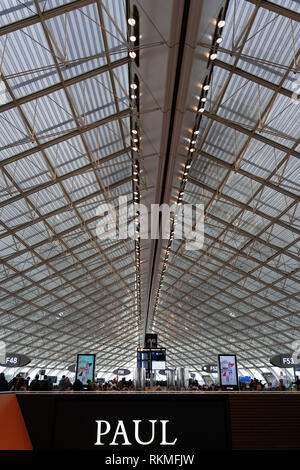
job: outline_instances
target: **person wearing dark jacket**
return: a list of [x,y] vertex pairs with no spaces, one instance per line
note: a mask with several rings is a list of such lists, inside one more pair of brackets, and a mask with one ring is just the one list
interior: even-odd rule
[[44,378],[44,380],[40,382],[40,391],[49,391],[49,383],[47,375],[45,375]]
[[0,391],[7,391],[9,390],[9,386],[7,380],[5,378],[5,374],[2,372],[0,375]]
[[83,391],[84,389],[82,382],[78,379],[74,382],[72,389],[74,390],[72,391]]
[[31,387],[29,387],[31,391],[39,391],[40,389],[40,382],[38,373],[35,377],[35,379],[31,381],[30,386]]

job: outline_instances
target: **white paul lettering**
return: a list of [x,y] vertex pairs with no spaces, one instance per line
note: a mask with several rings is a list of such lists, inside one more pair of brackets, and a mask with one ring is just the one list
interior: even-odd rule
[[[120,445],[129,446],[133,444],[129,440],[125,425],[123,420],[118,420],[117,425],[113,432],[111,425],[108,421],[104,420],[96,420],[97,428],[97,436],[96,441],[94,445],[114,445],[112,446]],[[147,425],[151,430],[151,438],[147,441],[143,441],[140,436],[140,426],[143,421],[141,420],[131,420],[134,427],[134,440],[136,444],[146,446],[151,444],[154,442],[156,435],[156,426],[157,420],[148,420]],[[172,442],[167,440],[167,425],[169,422],[169,420],[160,420],[160,431],[159,435],[161,438],[160,445],[165,446],[174,446],[177,441],[176,437]],[[109,435],[110,442],[107,444],[102,441],[102,437],[107,436],[105,435]],[[122,442],[121,441],[121,445],[117,440],[118,436]]]

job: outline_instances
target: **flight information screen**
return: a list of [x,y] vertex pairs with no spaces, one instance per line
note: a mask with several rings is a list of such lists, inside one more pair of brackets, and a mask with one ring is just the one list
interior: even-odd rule
[[144,368],[149,371],[150,370],[164,370],[166,367],[166,348],[145,349],[147,348],[137,348],[137,368]]

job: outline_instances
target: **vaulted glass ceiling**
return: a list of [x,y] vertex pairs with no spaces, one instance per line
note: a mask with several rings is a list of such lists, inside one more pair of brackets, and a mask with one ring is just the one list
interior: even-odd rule
[[[54,370],[66,368],[83,349],[97,353],[97,361],[104,370],[135,365],[135,348],[142,343],[141,313],[137,302],[136,249],[134,240],[100,241],[96,235],[96,208],[103,202],[114,203],[119,195],[126,195],[133,203],[132,156],[130,136],[130,118],[135,111],[128,95],[131,67],[128,53],[126,0],[80,0],[71,2],[62,0],[37,0],[24,2],[9,0],[0,13],[0,339],[6,342],[8,349],[29,355],[35,364]],[[291,350],[292,341],[299,338],[299,241],[300,229],[299,206],[300,104],[292,97],[299,76],[300,4],[293,0],[267,1],[230,0],[217,58],[210,62],[211,82],[195,145],[191,166],[182,202],[205,205],[205,243],[202,251],[186,251],[180,240],[173,240],[166,269],[162,265],[165,252],[161,251],[161,284],[149,329],[159,333],[160,343],[168,348],[168,367],[186,366],[199,371],[204,364],[215,363],[217,353],[235,352],[243,369],[266,367],[272,355]],[[211,45],[204,42],[196,45],[209,53]],[[196,53],[194,60],[200,71],[203,66]]]

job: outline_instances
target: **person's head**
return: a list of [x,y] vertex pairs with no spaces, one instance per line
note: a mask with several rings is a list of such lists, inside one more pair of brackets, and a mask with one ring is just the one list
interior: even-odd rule
[[5,379],[5,375],[2,371],[0,374],[0,377],[1,379]]
[[44,380],[48,380],[48,376],[46,374],[44,377]]
[[30,376],[27,376],[26,380],[29,381],[30,381]]
[[39,374],[36,374],[35,377],[36,380],[40,379],[39,378]]
[[65,375],[62,375],[62,379],[65,379]]

